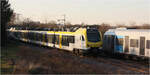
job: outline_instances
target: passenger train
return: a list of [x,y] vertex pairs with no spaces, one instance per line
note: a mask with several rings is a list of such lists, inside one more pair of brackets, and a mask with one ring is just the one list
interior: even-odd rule
[[144,57],[150,57],[150,30],[148,29],[130,29],[122,28],[119,28],[115,29],[109,29],[109,30],[105,32],[103,40],[103,48],[106,52],[111,53],[116,53],[130,55]]
[[83,53],[88,51],[92,48],[97,48],[97,49],[102,47],[102,38],[101,31],[100,33],[97,29],[89,28],[77,28],[76,30],[72,31],[62,31],[50,30],[46,31],[32,30],[25,30],[9,29],[8,31],[12,37],[13,36],[16,39],[26,42],[34,43],[42,45],[51,47],[55,47],[57,48],[66,50],[71,51],[77,54]]

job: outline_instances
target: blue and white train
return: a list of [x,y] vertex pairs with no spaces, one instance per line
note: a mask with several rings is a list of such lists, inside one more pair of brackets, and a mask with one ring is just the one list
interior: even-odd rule
[[150,30],[148,29],[130,29],[122,28],[118,28],[116,29],[109,29],[109,30],[105,32],[103,40],[103,48],[106,52],[113,53],[125,54],[130,55],[134,55],[142,57],[150,57]]

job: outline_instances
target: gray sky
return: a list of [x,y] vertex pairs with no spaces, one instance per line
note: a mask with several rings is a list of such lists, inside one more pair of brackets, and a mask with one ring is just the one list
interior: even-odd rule
[[104,22],[104,23],[115,24],[130,24],[135,22],[137,24],[150,23],[150,0],[10,0],[11,5],[15,12],[18,13],[23,14],[21,15],[27,18],[31,18],[33,20],[38,21],[45,22],[45,20],[49,21],[51,20],[55,20],[55,21],[60,18],[63,18],[62,14],[66,14],[66,20],[74,24],[79,24],[82,22],[86,23],[87,24],[100,24]]

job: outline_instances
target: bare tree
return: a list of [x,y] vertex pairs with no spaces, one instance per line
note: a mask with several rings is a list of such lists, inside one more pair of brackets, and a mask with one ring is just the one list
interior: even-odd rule
[[104,34],[107,30],[111,28],[111,26],[109,24],[103,23],[99,26],[99,32],[100,30],[103,36]]
[[52,20],[48,22],[47,25],[57,25],[57,22],[53,20]]
[[8,22],[8,26],[14,25],[15,23],[16,17],[16,13],[13,13],[11,17],[10,22]]
[[70,26],[72,25],[71,22],[66,22],[65,25]]

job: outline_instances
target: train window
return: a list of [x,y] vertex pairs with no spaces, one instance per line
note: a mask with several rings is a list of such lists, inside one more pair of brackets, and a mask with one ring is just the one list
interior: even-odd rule
[[92,29],[87,29],[87,38],[89,42],[97,42],[101,40],[100,38],[100,34],[98,30]]
[[27,33],[27,39],[29,39],[29,33],[27,31],[26,35]]
[[55,44],[59,44],[59,35],[55,35],[55,41],[56,39]]
[[85,40],[82,34],[81,39],[83,42]]
[[16,32],[12,33],[15,35],[16,38]]
[[21,38],[21,32],[19,32],[19,38]]
[[19,31],[17,36],[18,36],[19,39],[21,36],[21,35]]
[[[108,41],[109,49],[110,47],[113,51],[114,47],[114,40],[115,36],[113,35],[109,35],[108,37]],[[122,45],[123,44],[123,40],[121,39],[119,39],[119,44]]]
[[24,38],[24,32],[21,33],[22,36],[20,37]]
[[68,40],[70,43],[74,43],[75,41],[75,40],[74,36],[68,36]]
[[49,43],[53,43],[51,41],[51,35],[47,35],[48,41]]
[[27,33],[27,39],[29,39],[29,33]]
[[106,46],[107,42],[107,36],[105,34],[103,41],[103,47],[106,48],[107,44]]
[[31,32],[30,35],[30,40],[34,40],[34,33]]
[[35,35],[36,35],[36,41],[39,41],[39,37],[37,36],[39,36],[37,32]]
[[29,40],[32,40],[32,36],[30,32],[29,31],[28,36]]
[[29,40],[31,40],[31,33],[29,31],[28,36]]
[[47,35],[48,41],[49,43],[53,43],[54,39],[53,41],[54,38],[54,35]]
[[148,49],[150,49],[150,40],[147,40],[146,47]]
[[62,45],[67,46],[69,46],[69,43],[68,36],[64,35],[62,35]]
[[23,38],[23,33],[21,31],[20,36],[21,34],[21,38]]
[[116,38],[116,45],[123,45],[123,38]]
[[26,31],[26,39],[28,39],[28,33]]
[[33,34],[32,37],[33,35],[33,40],[36,40],[35,33],[33,33]]
[[24,34],[23,38],[26,39],[26,33],[24,31],[23,36]]
[[36,33],[32,33],[34,34],[32,35],[33,37],[34,42],[36,39]]
[[42,37],[44,37],[42,33],[40,35],[41,42],[45,41],[44,40],[44,38]]
[[21,38],[23,38],[23,32],[21,32]]
[[27,34],[30,36],[28,36],[30,40],[32,40],[31,37],[32,37],[30,32]]
[[39,33],[40,36],[40,40],[42,43],[43,39],[43,34],[41,33]]
[[32,32],[28,35],[30,35],[30,40],[33,40],[33,33]]
[[28,39],[30,39],[30,33],[28,33]]
[[43,34],[39,33],[39,38],[41,42],[43,39],[42,35]]
[[42,42],[45,42],[45,34],[42,34]]
[[41,41],[41,36],[38,32],[37,34],[37,38],[36,36],[37,40],[37,41]]
[[39,34],[39,41],[42,41],[42,36],[39,32],[38,36]]
[[44,38],[46,43],[48,42],[47,34],[46,33]]
[[136,39],[131,39],[130,42],[130,47],[138,47],[138,40]]

